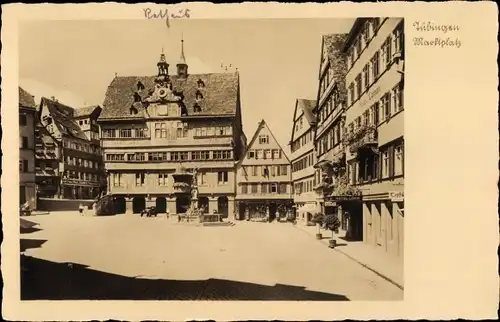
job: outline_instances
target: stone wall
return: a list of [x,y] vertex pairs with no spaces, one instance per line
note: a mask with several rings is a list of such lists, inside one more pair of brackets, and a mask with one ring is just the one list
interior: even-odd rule
[[94,200],[67,199],[60,199],[40,198],[37,206],[37,210],[52,211],[78,211],[79,204],[81,204],[85,207],[90,206],[94,203]]

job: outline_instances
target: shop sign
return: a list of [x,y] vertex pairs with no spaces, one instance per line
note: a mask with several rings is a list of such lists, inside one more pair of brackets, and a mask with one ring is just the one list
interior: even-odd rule
[[346,201],[357,200],[361,200],[361,196],[351,195],[341,195],[339,196],[334,196],[329,198],[329,200],[333,202],[338,201]]
[[404,200],[404,192],[389,192],[389,197],[392,202],[403,202]]
[[332,207],[336,206],[336,202],[332,201],[326,201],[324,205],[326,207]]
[[360,102],[360,106],[362,107],[370,103],[370,107],[373,100],[373,98],[379,93],[381,89],[379,85],[378,87],[377,87],[373,90],[368,92],[367,97],[368,95],[368,100],[364,99]]

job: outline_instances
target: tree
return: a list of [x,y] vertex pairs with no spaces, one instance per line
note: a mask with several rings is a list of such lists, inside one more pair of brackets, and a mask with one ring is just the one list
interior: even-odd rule
[[321,225],[322,225],[324,221],[324,217],[325,217],[323,213],[319,212],[313,215],[312,222],[316,224],[318,227],[318,233],[320,233]]
[[334,237],[334,233],[338,233],[339,231],[340,225],[340,221],[337,215],[332,214],[330,215],[325,216],[324,221],[325,228],[331,231],[332,231],[332,238]]

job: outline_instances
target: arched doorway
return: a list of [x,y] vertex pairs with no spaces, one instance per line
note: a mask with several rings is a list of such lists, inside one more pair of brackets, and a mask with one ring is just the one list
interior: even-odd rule
[[144,197],[134,197],[132,203],[132,212],[135,213],[139,213],[143,210],[144,210],[146,206],[146,202]]
[[199,197],[198,200],[198,207],[199,209],[203,209],[203,213],[208,213],[209,211],[209,201],[207,197]]
[[156,200],[156,209],[157,213],[166,213],[167,207],[167,202],[165,197],[157,197]]
[[225,196],[222,196],[218,197],[218,211],[222,216],[223,217],[228,217],[228,198]]
[[126,212],[126,201],[124,197],[116,197],[114,201],[114,206],[116,215],[117,214],[125,214]]
[[176,199],[176,213],[178,214],[182,214],[186,213],[190,206],[190,198],[186,195],[178,195]]

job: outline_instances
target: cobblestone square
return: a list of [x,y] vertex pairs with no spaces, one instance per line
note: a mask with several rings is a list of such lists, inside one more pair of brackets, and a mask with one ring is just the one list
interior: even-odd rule
[[287,223],[260,223],[240,222],[230,227],[200,227],[193,223],[178,223],[175,217],[168,219],[164,216],[149,218],[132,215],[101,217],[80,216],[70,211],[30,217],[29,220],[38,223],[39,231],[21,235],[21,246],[28,258],[28,271],[22,274],[22,299],[125,299],[150,300],[159,299],[184,300],[403,300],[403,291],[350,259],[334,251]]

